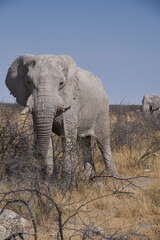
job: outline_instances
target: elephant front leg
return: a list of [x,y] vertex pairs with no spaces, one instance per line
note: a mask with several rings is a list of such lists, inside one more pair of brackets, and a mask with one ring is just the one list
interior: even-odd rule
[[63,155],[64,157],[62,167],[62,179],[69,185],[75,185],[76,183],[76,171],[77,163],[76,159],[77,147],[77,123],[78,122],[77,115],[74,114],[73,110],[69,110],[63,114],[63,136],[62,140],[63,150]]
[[62,139],[63,149],[63,154],[64,156],[62,168],[62,179],[66,181],[69,184],[75,184],[76,176],[76,144],[75,144],[76,142],[74,137],[67,137]]
[[54,151],[54,142],[52,134],[51,136],[49,146],[47,154],[45,161],[46,171],[47,176],[49,176],[51,178],[57,178],[57,170],[55,162]]
[[84,162],[84,171],[83,178],[87,179],[92,178],[96,175],[95,167],[94,164],[92,155],[91,142],[91,136],[88,136],[83,139],[81,139],[81,145],[82,151]]

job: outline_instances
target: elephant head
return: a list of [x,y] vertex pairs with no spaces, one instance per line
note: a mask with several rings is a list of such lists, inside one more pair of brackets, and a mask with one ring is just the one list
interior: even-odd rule
[[12,95],[16,97],[16,101],[22,106],[26,107],[22,113],[25,113],[29,109],[33,116],[34,129],[35,135],[36,144],[36,148],[39,154],[43,159],[47,156],[54,118],[59,114],[64,111],[71,106],[73,101],[76,97],[76,91],[77,87],[76,80],[76,71],[77,67],[75,63],[71,57],[63,55],[62,56],[48,55],[41,55],[37,56],[31,55],[21,55],[13,62],[8,71],[6,78],[6,84]]
[[142,102],[142,112],[145,119],[147,118],[147,115],[149,111],[152,115],[153,116],[155,111],[159,109],[160,107],[160,96],[156,94],[151,94],[153,95],[144,95]]

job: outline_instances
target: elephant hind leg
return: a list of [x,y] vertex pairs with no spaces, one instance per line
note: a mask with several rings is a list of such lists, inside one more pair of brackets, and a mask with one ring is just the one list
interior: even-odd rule
[[88,136],[86,137],[81,140],[82,142],[81,144],[83,157],[84,165],[84,178],[89,179],[89,178],[93,178],[94,177],[96,173],[95,172],[95,168],[92,156],[91,143],[91,136]]
[[103,115],[102,114],[100,119],[97,119],[96,126],[96,132],[95,130],[97,144],[100,150],[104,160],[106,170],[108,175],[116,177],[119,177],[118,173],[115,166],[114,162],[112,158],[112,156],[110,144],[110,138],[109,121],[109,116],[106,114]]
[[110,149],[110,145],[109,141],[105,139],[102,141],[98,139],[97,138],[97,143],[103,157],[105,165],[106,170],[108,175],[111,176],[115,177],[119,177],[119,176],[114,163],[112,157],[111,151]]

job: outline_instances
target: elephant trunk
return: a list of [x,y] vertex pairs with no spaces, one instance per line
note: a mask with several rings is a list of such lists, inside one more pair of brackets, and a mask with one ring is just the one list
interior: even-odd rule
[[36,152],[37,157],[40,162],[42,170],[45,176],[46,175],[51,175],[51,170],[53,166],[53,146],[51,138],[53,122],[58,110],[62,106],[62,102],[60,98],[60,97],[55,98],[53,102],[53,97],[57,96],[56,92],[51,94],[49,90],[44,92],[44,88],[39,88],[38,95],[37,92],[33,92],[33,97],[31,96],[28,100],[26,105],[32,110],[34,129],[35,142]]
[[53,160],[53,147],[49,144],[51,144],[51,139],[52,127],[54,116],[53,112],[45,112],[45,115],[43,111],[38,111],[35,113],[36,112],[33,113],[34,131],[36,152],[36,156],[39,161],[41,169],[42,176],[46,179],[47,177],[51,177],[53,172],[54,165]]
[[[49,145],[51,137],[53,121],[60,104],[60,101],[58,97],[56,102],[52,97],[53,92],[52,95],[49,89],[48,92],[43,86],[39,86],[38,93],[38,95],[36,90],[33,96],[34,101],[33,106],[31,103],[33,102],[31,98],[27,100],[27,106],[32,109],[33,120],[34,124],[34,130],[35,136],[36,150],[37,154],[43,159],[46,159],[49,147]],[[55,91],[54,96],[56,96],[56,92]]]
[[51,135],[52,127],[54,116],[53,112],[49,113],[47,112],[45,115],[45,117],[43,112],[37,112],[34,116],[35,131],[35,135],[36,149],[39,156],[44,159],[47,157],[47,154],[49,146],[50,139]]

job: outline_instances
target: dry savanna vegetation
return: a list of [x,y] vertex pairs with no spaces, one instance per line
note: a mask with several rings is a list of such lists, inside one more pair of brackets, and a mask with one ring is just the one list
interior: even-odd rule
[[160,239],[160,132],[159,124],[152,121],[145,122],[138,106],[130,106],[120,105],[110,107],[111,143],[113,157],[120,175],[120,179],[113,178],[106,175],[103,159],[93,139],[92,148],[97,176],[90,180],[85,180],[82,176],[83,168],[81,152],[77,146],[78,165],[77,168],[77,186],[67,186],[60,180],[61,164],[63,157],[60,138],[53,136],[55,144],[55,153],[58,175],[57,179],[52,182],[43,180],[41,176],[39,164],[37,160],[34,156],[32,119],[30,115],[20,116],[20,107],[13,104],[0,104],[0,110],[0,191],[0,214],[6,209],[12,210],[29,221],[30,225],[24,229],[19,226],[8,226],[8,236],[4,239],[40,239],[38,240],[63,239],[67,240],[92,239],[96,240],[105,239],[111,240],[150,239],[156,240]]

